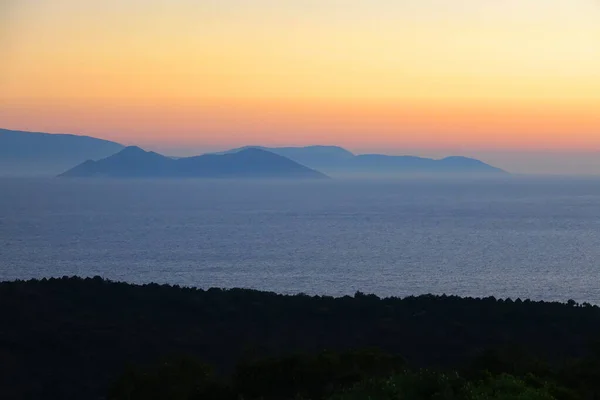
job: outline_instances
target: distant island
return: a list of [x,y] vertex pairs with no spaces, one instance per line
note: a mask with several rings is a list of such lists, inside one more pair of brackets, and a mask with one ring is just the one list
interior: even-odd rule
[[174,159],[154,152],[145,151],[137,146],[130,146],[111,156],[98,161],[89,160],[59,175],[61,177],[88,177],[131,178],[243,178],[262,179],[266,178],[295,179],[323,179],[328,177],[321,173],[282,156],[265,150],[250,148],[230,154],[218,155],[213,154]]
[[[0,176],[73,176],[88,177],[92,176],[123,177],[205,177],[210,178],[231,177],[314,178],[326,174],[333,177],[390,178],[406,176],[454,176],[464,177],[481,176],[488,177],[507,175],[507,172],[476,159],[458,156],[436,159],[411,156],[394,156],[378,154],[355,154],[339,146],[273,147],[247,146],[201,156],[182,158],[164,156],[156,153],[139,151],[136,147],[127,148],[121,144],[91,137],[68,134],[54,134],[0,129]],[[224,158],[215,158],[218,156],[229,156]]]
[[121,150],[126,147],[118,143],[86,136],[67,134],[54,134],[0,129],[0,176],[54,176],[72,167],[89,159],[99,159],[107,157]]
[[378,154],[364,154],[356,155],[341,147],[333,146],[281,147],[247,146],[229,150],[216,154],[231,154],[251,148],[266,150],[283,156],[309,167],[317,169],[329,174],[348,175],[395,176],[404,174],[465,175],[506,175],[507,172],[476,159],[457,156],[435,159],[412,156],[394,156]]

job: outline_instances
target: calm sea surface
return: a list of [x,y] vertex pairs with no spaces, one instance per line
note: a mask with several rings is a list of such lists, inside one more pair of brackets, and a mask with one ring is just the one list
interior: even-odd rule
[[600,303],[600,180],[532,179],[521,178],[501,181],[426,181],[285,183],[174,181],[77,181],[57,179],[35,180],[0,179],[0,281],[70,275],[101,276],[115,280],[140,283],[154,282],[203,287],[247,287],[286,293],[345,295],[359,290],[384,296],[402,296],[427,293],[522,298]]

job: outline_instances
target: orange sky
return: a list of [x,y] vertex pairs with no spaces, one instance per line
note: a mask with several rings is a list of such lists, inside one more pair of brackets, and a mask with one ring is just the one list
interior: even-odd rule
[[107,0],[100,2],[73,0],[10,0],[0,3],[0,43],[3,55],[0,65],[0,127],[40,131],[86,133],[127,143],[172,146],[223,147],[248,144],[340,144],[354,149],[383,148],[392,152],[404,149],[555,150],[600,150],[600,3],[595,0],[400,0],[309,0],[290,2],[270,0]]

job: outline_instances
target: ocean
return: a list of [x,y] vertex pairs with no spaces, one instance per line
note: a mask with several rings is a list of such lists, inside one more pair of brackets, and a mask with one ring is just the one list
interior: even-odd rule
[[360,292],[400,297],[430,293],[465,296],[589,302],[600,305],[600,179],[512,178],[490,180],[409,180],[383,181],[335,180],[320,182],[259,182],[180,180],[168,181],[122,180],[4,179],[0,180],[0,280],[8,280],[66,276],[101,276],[112,280],[140,283],[156,282],[198,287],[245,287],[278,292],[341,296]]

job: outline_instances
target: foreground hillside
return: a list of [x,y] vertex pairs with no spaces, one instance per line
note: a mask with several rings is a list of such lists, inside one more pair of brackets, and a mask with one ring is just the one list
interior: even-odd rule
[[243,360],[285,356],[294,353],[316,354],[325,350],[332,351],[377,348],[391,357],[401,356],[411,368],[426,367],[463,368],[493,349],[510,349],[522,357],[523,351],[557,365],[575,357],[589,356],[595,339],[600,337],[600,308],[588,305],[434,296],[383,299],[359,293],[350,298],[312,297],[304,295],[288,296],[242,289],[223,290],[219,289],[199,290],[153,284],[141,286],[110,282],[100,279],[64,278],[0,283],[0,302],[2,321],[0,332],[0,398],[65,399],[101,398],[125,370],[126,366],[151,364],[167,357],[186,356],[215,366],[218,373],[228,377]]

